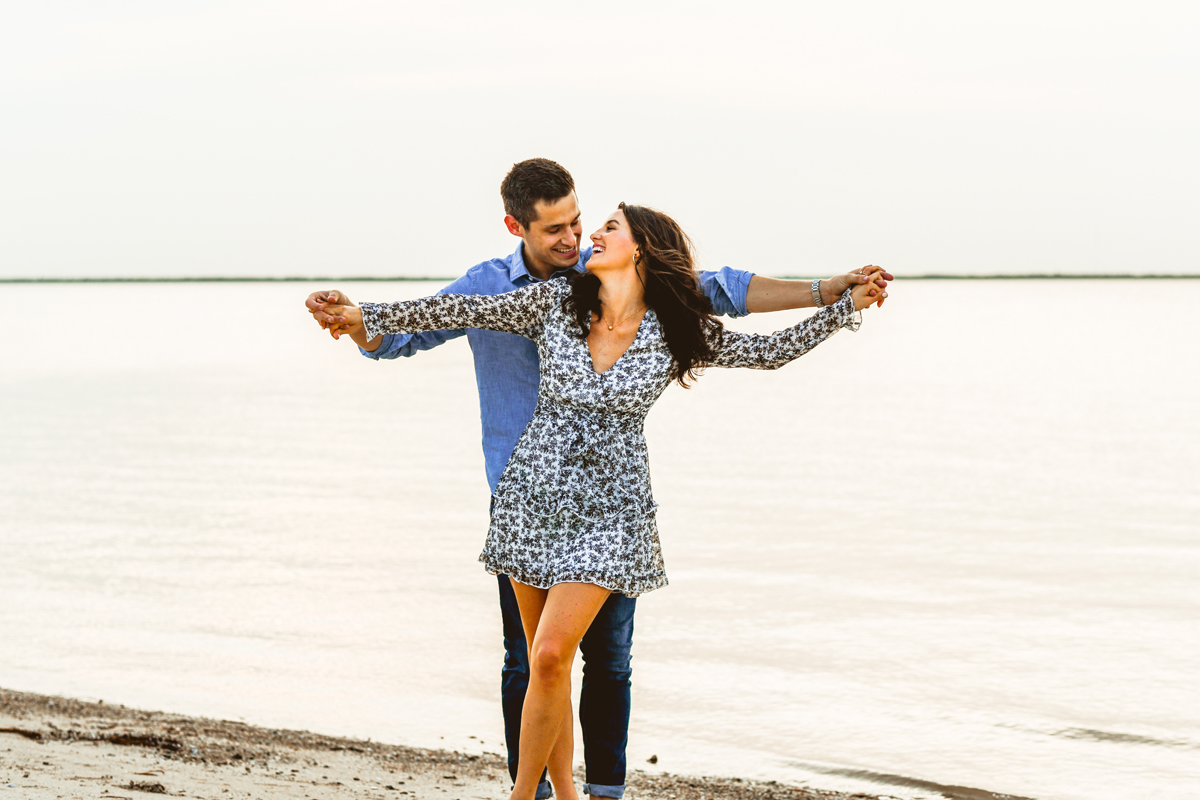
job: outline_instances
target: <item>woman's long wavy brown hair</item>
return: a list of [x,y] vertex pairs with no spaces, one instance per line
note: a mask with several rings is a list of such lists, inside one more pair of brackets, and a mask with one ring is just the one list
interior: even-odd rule
[[[712,331],[723,327],[714,314],[711,303],[702,290],[696,273],[691,240],[673,219],[658,210],[623,203],[619,204],[641,255],[640,264],[644,271],[644,292],[646,305],[655,311],[674,362],[670,377],[686,388],[715,356],[708,337]],[[572,276],[572,291],[567,301],[568,309],[575,317],[584,336],[590,328],[592,312],[600,316],[599,278],[591,273]]]

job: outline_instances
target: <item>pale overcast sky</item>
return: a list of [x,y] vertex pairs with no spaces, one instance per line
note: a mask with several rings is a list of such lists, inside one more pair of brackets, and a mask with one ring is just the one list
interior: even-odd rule
[[0,5],[0,277],[273,275],[458,275],[473,263],[512,251],[517,242],[503,229],[498,184],[512,162],[536,155],[556,159],[575,174],[588,233],[622,200],[655,205],[676,217],[698,242],[703,267],[730,264],[767,274],[825,274],[874,262],[903,273],[1200,272],[1200,2],[607,2],[602,3],[390,2],[58,2],[10,0]]

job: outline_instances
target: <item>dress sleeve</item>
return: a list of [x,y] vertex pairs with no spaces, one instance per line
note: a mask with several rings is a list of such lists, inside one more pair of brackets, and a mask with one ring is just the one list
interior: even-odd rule
[[361,303],[361,309],[366,336],[371,339],[381,334],[418,333],[447,329],[474,328],[501,331],[536,338],[547,315],[568,289],[566,281],[561,279],[538,283],[499,295],[443,294],[413,300],[390,303]]
[[837,302],[826,307],[794,326],[770,335],[750,334],[720,329],[713,332],[715,357],[710,366],[718,367],[743,367],[759,369],[776,369],[805,354],[844,326],[856,331],[861,323],[861,315],[856,312],[848,289]]
[[[459,328],[434,331],[416,334],[387,334],[375,351],[368,351],[360,347],[360,352],[366,357],[377,361],[383,359],[391,360],[400,357],[410,357],[418,352],[432,349],[448,341],[466,334],[466,329]],[[464,294],[473,293],[471,276],[469,272],[438,291],[437,294]]]

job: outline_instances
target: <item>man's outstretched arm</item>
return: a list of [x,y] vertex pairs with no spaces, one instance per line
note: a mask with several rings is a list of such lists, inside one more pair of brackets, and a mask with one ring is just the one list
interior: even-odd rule
[[[811,289],[811,281],[777,279],[754,275],[751,279],[746,291],[745,305],[749,313],[763,313],[798,308],[812,307],[816,306]],[[823,304],[830,305],[837,301],[846,290],[868,282],[872,273],[880,271],[879,267],[870,265],[820,282],[820,291]],[[880,306],[887,295],[887,285],[894,277],[885,271],[875,279],[874,296]]]

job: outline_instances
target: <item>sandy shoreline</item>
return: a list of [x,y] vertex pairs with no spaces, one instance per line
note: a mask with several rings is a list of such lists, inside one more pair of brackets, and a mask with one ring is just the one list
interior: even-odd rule
[[[498,755],[422,749],[290,730],[270,729],[237,722],[138,710],[123,706],[0,689],[0,795],[35,800],[71,800],[86,798],[141,800],[155,794],[211,800],[346,800],[353,798],[468,800],[507,800],[511,786],[504,760]],[[626,797],[635,800],[895,800],[895,796],[833,791],[772,781],[650,773],[635,769],[629,772]],[[951,800],[1032,800],[977,789],[900,779],[905,784]],[[576,774],[577,786],[583,785],[581,769]]]
[[[138,800],[154,794],[220,800],[249,797],[267,800],[336,800],[340,798],[437,798],[441,800],[505,800],[511,787],[505,764],[500,757],[404,747],[295,731],[262,728],[239,722],[212,720],[0,689],[0,795],[43,800],[102,798]],[[827,791],[772,782],[650,774],[634,770],[630,774],[626,797],[671,800],[852,800],[879,800],[876,796]]]

